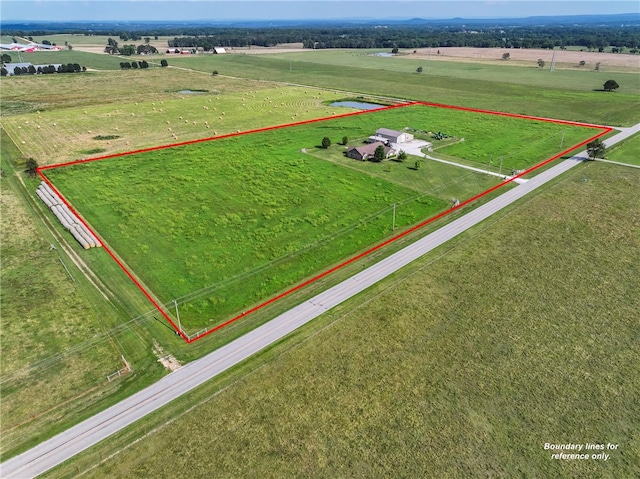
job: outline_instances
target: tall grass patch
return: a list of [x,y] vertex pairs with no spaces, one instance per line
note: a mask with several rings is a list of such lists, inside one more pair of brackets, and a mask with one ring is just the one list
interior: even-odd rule
[[19,446],[37,431],[58,421],[65,414],[59,406],[91,392],[100,393],[107,390],[105,376],[122,367],[119,352],[108,340],[96,342],[93,348],[65,356],[64,352],[95,331],[101,318],[96,318],[96,312],[81,290],[67,273],[58,252],[50,250],[50,243],[33,224],[32,219],[5,177],[0,180],[3,184],[0,192],[2,203],[0,250],[2,254],[1,299],[2,316],[0,338],[2,352],[0,389],[2,397],[0,404],[0,419],[2,439],[1,455]]

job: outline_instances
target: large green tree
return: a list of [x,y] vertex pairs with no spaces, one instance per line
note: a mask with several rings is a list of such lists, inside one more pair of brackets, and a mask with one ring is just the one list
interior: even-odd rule
[[600,138],[597,138],[587,144],[587,153],[590,160],[594,160],[597,158],[604,158],[606,150],[606,147]]
[[157,49],[155,47],[148,44],[142,44],[137,46],[136,51],[139,54],[154,54],[158,53]]
[[604,83],[603,87],[605,91],[611,91],[616,89],[619,88],[619,84],[614,80],[608,80]]
[[36,175],[36,171],[38,167],[38,163],[35,159],[30,157],[26,160],[25,165],[25,171],[28,175],[32,177]]
[[120,54],[127,56],[129,56],[133,55],[136,51],[136,46],[132,44],[125,44],[118,50],[120,50]]
[[374,152],[373,161],[376,162],[382,162],[385,158],[385,149],[383,145],[379,145]]
[[324,149],[329,148],[330,144],[331,146],[331,142],[330,138],[325,136],[322,140],[321,144]]

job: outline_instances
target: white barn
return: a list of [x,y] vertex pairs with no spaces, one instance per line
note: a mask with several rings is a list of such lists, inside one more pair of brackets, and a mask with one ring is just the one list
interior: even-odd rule
[[405,132],[401,132],[384,128],[379,128],[376,132],[375,137],[380,138],[384,138],[392,143],[405,143],[411,141],[414,137],[410,134]]

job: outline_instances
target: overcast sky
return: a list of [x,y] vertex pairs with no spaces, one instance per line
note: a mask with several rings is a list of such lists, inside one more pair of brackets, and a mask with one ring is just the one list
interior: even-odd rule
[[117,0],[105,1],[83,0],[0,0],[0,18],[5,22],[9,20],[40,21],[125,21],[164,20],[171,21],[194,20],[239,20],[339,19],[360,18],[428,18],[435,19],[461,17],[466,18],[486,18],[546,16],[582,14],[640,13],[640,4],[639,0],[627,1],[606,0],[602,1],[561,0],[459,0],[437,1],[361,0],[327,0],[319,1],[297,0],[278,1],[268,0],[236,0],[232,1],[204,0],[161,1],[151,0]]

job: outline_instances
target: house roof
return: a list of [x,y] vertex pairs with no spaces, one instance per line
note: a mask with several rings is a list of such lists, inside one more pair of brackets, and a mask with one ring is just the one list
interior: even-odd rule
[[367,156],[373,156],[378,146],[384,146],[385,156],[388,155],[392,148],[386,146],[380,142],[375,142],[356,147],[354,147],[349,150],[350,151],[356,150],[362,157]]

